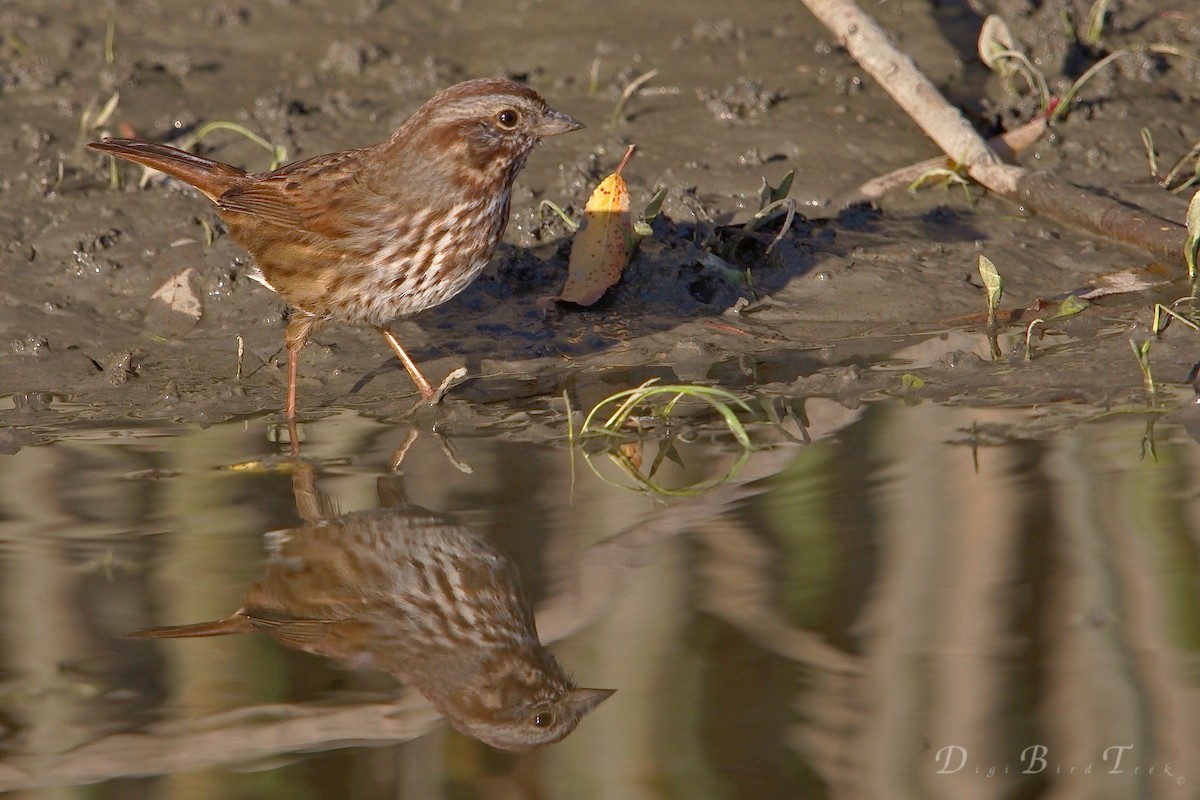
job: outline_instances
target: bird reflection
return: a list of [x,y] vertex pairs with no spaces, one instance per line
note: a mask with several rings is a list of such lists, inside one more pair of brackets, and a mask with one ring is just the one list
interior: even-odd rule
[[501,750],[520,751],[559,741],[614,690],[578,688],[540,641],[513,562],[480,533],[406,501],[397,475],[380,479],[380,500],[386,507],[328,518],[323,516],[312,467],[301,463],[292,482],[305,527],[268,534],[271,551],[264,577],[245,591],[242,607],[226,618],[198,624],[151,628],[130,635],[142,638],[197,637],[263,631],[286,646],[330,658],[346,666],[387,671],[422,693],[458,730]]

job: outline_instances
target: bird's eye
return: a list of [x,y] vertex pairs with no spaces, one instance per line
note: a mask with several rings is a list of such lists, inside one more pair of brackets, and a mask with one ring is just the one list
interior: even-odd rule
[[515,128],[520,118],[519,114],[515,109],[507,108],[496,114],[496,120],[499,126],[506,130],[511,130]]
[[555,718],[553,714],[549,712],[540,712],[535,715],[533,719],[534,726],[541,728],[549,727],[554,724]]

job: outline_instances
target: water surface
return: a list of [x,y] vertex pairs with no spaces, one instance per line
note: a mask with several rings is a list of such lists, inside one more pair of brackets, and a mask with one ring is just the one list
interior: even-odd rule
[[[1191,797],[1200,775],[1200,616],[1197,605],[1197,446],[1182,427],[1119,416],[1052,435],[1029,436],[1038,412],[891,404],[848,410],[824,400],[804,405],[811,442],[758,449],[735,479],[694,497],[666,498],[634,492],[601,480],[561,442],[536,444],[499,435],[446,441],[426,431],[414,440],[396,474],[389,465],[410,432],[345,412],[307,425],[303,453],[323,502],[340,514],[381,507],[397,483],[411,501],[474,528],[514,559],[545,643],[581,685],[618,689],[560,743],[522,755],[503,754],[452,730],[417,692],[378,672],[348,669],[257,634],[144,642],[123,635],[146,626],[197,622],[229,615],[264,570],[272,532],[301,525],[292,463],[281,457],[262,418],[204,428],[157,423],[67,431],[60,440],[0,458],[0,699],[0,791],[58,785],[57,796],[104,793],[153,797],[832,797]],[[736,447],[717,439],[680,444],[656,478],[676,488],[723,476],[737,459]]]

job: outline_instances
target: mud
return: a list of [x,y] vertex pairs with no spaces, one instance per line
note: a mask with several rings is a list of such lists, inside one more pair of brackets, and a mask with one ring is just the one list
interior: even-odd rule
[[[1188,294],[1180,264],[1156,269],[1153,289],[1104,298],[1078,316],[1047,321],[1023,358],[1025,328],[1039,309],[1114,272],[1148,266],[1145,254],[1066,228],[968,188],[893,192],[873,208],[841,212],[829,202],[871,177],[939,154],[796,1],[764,0],[733,14],[725,3],[639,4],[439,2],[93,3],[9,0],[0,13],[0,391],[13,399],[0,414],[0,450],[11,452],[70,426],[123,418],[164,418],[204,424],[281,408],[283,301],[248,279],[249,264],[205,198],[173,182],[139,187],[140,170],[122,165],[113,188],[108,160],[83,148],[87,141],[117,130],[169,141],[212,120],[236,120],[299,158],[379,141],[438,88],[468,77],[503,74],[526,80],[588,129],[544,143],[518,181],[507,240],[484,276],[456,300],[395,326],[414,357],[434,380],[465,363],[471,376],[438,408],[415,411],[451,432],[496,429],[537,438],[537,415],[554,412],[565,388],[592,399],[650,376],[721,384],[771,397],[828,396],[852,406],[890,393],[971,405],[1050,406],[1061,421],[1146,403],[1143,377],[1128,340],[1146,340],[1153,306]],[[1167,192],[1151,177],[1140,131],[1149,129],[1164,170],[1200,139],[1196,110],[1200,61],[1150,50],[1152,44],[1197,54],[1200,12],[1143,0],[1115,3],[1098,46],[1082,46],[1065,21],[1081,30],[1090,3],[1013,1],[934,4],[904,1],[871,7],[905,50],[988,134],[1030,118],[1037,106],[1007,90],[976,57],[974,39],[985,13],[1001,13],[1057,93],[1108,51],[1136,49],[1086,86],[1069,118],[1019,161],[1181,222],[1189,193]],[[569,230],[539,205],[548,199],[577,217],[593,184],[613,167],[629,142],[639,151],[626,173],[636,206],[667,187],[665,210],[620,285],[593,309],[537,305],[564,281]],[[412,414],[417,395],[380,336],[333,325],[305,351],[299,405],[306,419],[345,407],[390,420]],[[800,217],[772,252],[753,242],[736,253],[751,282],[701,266],[706,244],[756,209],[763,180],[774,186],[792,169]],[[993,360],[980,323],[985,297],[975,270],[981,252],[995,261],[1006,281],[1004,309],[1018,312],[1000,334],[1003,356]],[[151,296],[169,279],[190,267],[203,312],[198,324],[180,332],[153,315]],[[1176,323],[1151,348],[1151,364],[1159,386],[1187,384],[1198,334]],[[232,133],[205,139],[204,153],[254,170],[268,167],[269,154]],[[612,120],[624,86],[652,69],[655,74]],[[116,92],[116,108],[102,126],[93,121]]]

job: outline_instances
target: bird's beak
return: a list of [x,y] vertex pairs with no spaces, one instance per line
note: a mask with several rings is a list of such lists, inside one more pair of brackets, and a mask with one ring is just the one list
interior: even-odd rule
[[562,134],[584,128],[584,124],[570,116],[557,111],[550,110],[546,113],[539,122],[537,129],[537,135],[544,137]]

